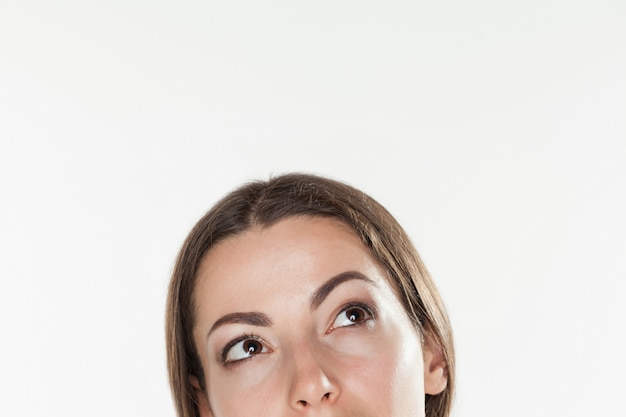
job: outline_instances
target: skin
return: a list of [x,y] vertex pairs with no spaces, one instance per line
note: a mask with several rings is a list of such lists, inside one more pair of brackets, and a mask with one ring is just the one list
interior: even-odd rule
[[203,258],[194,295],[196,306],[194,338],[205,374],[204,392],[197,380],[192,378],[201,417],[283,417],[300,415],[350,417],[407,417],[424,416],[424,393],[437,394],[446,387],[445,364],[439,349],[422,345],[422,338],[411,323],[383,269],[351,229],[336,220],[310,217],[291,217],[268,228],[254,228],[218,244]]

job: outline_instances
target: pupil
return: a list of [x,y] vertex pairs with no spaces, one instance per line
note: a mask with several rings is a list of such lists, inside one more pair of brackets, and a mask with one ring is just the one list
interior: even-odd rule
[[348,317],[350,321],[355,322],[360,321],[361,317],[361,312],[357,309],[350,309],[348,312]]
[[258,342],[254,341],[246,341],[243,346],[244,350],[249,353],[252,354],[258,351],[259,349]]

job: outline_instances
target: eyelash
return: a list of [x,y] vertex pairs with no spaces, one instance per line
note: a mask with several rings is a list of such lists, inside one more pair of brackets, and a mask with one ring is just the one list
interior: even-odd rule
[[[338,328],[342,328],[356,326],[361,326],[375,319],[375,309],[369,305],[361,302],[354,302],[346,305],[342,307],[335,317],[331,326],[327,332],[328,333]],[[361,321],[346,325],[339,326],[335,326],[335,324],[342,314],[347,313],[347,311],[356,308],[361,310],[365,313],[365,317]],[[350,317],[346,319],[351,320]]]
[[[267,353],[271,352],[266,343],[259,337],[253,334],[245,334],[231,341],[222,349],[220,357],[222,365],[227,367],[239,364],[261,353]],[[375,308],[367,304],[360,302],[353,302],[343,306],[336,315],[330,327],[326,332],[326,335],[336,329],[357,326],[362,326],[373,320],[375,320],[376,316]],[[262,345],[262,351],[240,359],[232,360],[227,360],[231,349],[240,343],[246,341],[255,341]],[[341,315],[354,308],[357,308],[361,310],[365,313],[365,317],[361,321],[346,325],[335,326],[335,324]],[[269,352],[264,352],[265,348],[269,350]],[[345,319],[350,320],[350,318]]]
[[228,355],[231,349],[240,343],[249,340],[258,342],[266,349],[266,345],[261,338],[253,334],[245,334],[231,341],[222,349],[220,357],[223,365],[226,366],[233,365],[244,361],[251,358],[256,355],[251,355],[245,358],[240,359],[236,360],[228,360]]

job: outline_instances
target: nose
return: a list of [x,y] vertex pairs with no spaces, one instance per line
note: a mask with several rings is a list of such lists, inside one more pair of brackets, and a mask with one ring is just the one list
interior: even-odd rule
[[289,398],[290,406],[299,411],[331,405],[335,403],[340,394],[339,385],[327,371],[331,368],[332,363],[319,352],[317,352],[310,346],[302,344],[293,353],[291,376],[291,384],[289,392]]

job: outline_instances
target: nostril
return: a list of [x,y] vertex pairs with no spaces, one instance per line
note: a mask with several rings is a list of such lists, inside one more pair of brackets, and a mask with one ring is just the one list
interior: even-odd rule
[[[298,406],[302,408],[306,408],[310,406],[310,404],[305,400],[298,400],[297,402]],[[328,392],[321,397],[321,401],[329,400],[332,393]]]

